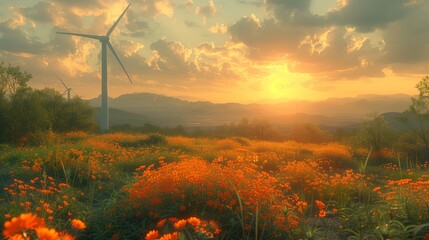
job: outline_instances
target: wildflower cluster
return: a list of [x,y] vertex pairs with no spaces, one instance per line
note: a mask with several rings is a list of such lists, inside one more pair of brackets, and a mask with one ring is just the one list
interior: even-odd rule
[[173,218],[163,219],[158,222],[156,226],[157,230],[152,230],[147,233],[145,237],[146,240],[173,240],[178,239],[182,236],[186,239],[212,239],[221,233],[221,231],[218,225],[215,221],[211,220],[208,221],[202,220],[196,217],[191,217],[187,219],[181,219]]
[[235,215],[239,212],[243,213],[243,222],[251,229],[251,222],[255,222],[254,213],[257,208],[261,224],[267,224],[275,217],[279,226],[283,225],[288,226],[299,224],[299,217],[291,218],[280,214],[279,209],[286,207],[293,209],[299,209],[297,205],[288,200],[285,193],[290,189],[288,185],[277,181],[274,177],[259,171],[256,165],[241,158],[230,161],[219,159],[211,163],[201,159],[192,158],[176,163],[167,164],[157,169],[147,168],[141,176],[139,181],[130,189],[130,200],[132,204],[153,212],[153,216],[157,216],[173,202],[194,210],[203,209],[210,210],[214,213]]
[[[17,217],[13,217],[10,221],[6,221],[4,224],[3,236],[7,239],[12,240],[30,240],[34,239],[47,240],[74,240],[75,238],[71,235],[65,232],[58,232],[55,229],[47,227],[43,218],[38,217],[38,216],[31,213],[24,213]],[[79,230],[83,229],[87,226],[80,220],[74,219],[72,221],[75,228]]]

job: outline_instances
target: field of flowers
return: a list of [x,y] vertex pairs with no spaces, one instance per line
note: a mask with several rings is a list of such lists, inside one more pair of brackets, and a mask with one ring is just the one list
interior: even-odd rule
[[429,239],[429,171],[427,162],[405,162],[400,153],[387,149],[382,152],[384,161],[374,161],[375,155],[365,149],[354,149],[338,143],[320,144],[306,144],[294,142],[265,142],[240,138],[216,139],[116,133],[99,135],[80,132],[73,132],[66,134],[53,136],[50,144],[38,147],[13,147],[0,144],[0,224],[1,235],[5,239],[249,239]]

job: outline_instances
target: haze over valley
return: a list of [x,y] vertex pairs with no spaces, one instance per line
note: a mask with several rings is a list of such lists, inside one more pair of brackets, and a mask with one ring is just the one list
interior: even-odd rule
[[[408,109],[411,103],[411,96],[405,94],[387,95],[364,95],[347,98],[333,98],[321,101],[293,101],[271,104],[212,103],[207,101],[189,101],[163,95],[148,93],[137,93],[123,95],[116,98],[109,98],[111,126],[128,124],[132,126],[142,126],[146,123],[162,126],[174,127],[180,125],[189,128],[216,126],[224,124],[237,123],[245,118],[249,120],[256,119],[266,120],[275,126],[284,127],[289,127],[294,124],[306,122],[331,128],[340,127],[355,127],[368,118],[368,114],[376,113],[381,114],[389,112],[399,113]],[[91,106],[100,107],[100,98],[89,100]]]

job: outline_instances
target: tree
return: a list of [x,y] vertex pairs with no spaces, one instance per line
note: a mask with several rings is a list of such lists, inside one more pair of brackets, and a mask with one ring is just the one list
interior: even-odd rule
[[94,109],[90,106],[88,102],[84,101],[79,98],[75,98],[70,101],[65,101],[64,97],[57,91],[53,89],[46,88],[42,90],[36,90],[29,87],[27,83],[31,78],[31,74],[21,70],[19,67],[15,67],[1,63],[0,66],[0,142],[16,143],[20,142],[24,139],[28,139],[33,143],[41,143],[45,141],[53,129],[59,132],[74,130],[91,130],[94,128],[93,117]]
[[56,113],[55,120],[52,125],[52,130],[59,132],[73,131],[78,130],[90,131],[95,129],[95,125],[93,117],[95,111],[93,107],[90,106],[88,102],[77,97],[75,97],[69,101],[65,101],[61,108]]
[[12,142],[17,143],[23,138],[29,138],[33,136],[36,136],[44,132],[48,131],[51,123],[48,112],[44,107],[43,102],[41,98],[36,92],[29,89],[20,89],[15,93],[13,98],[10,103],[10,107],[8,113],[9,123],[8,129],[6,130],[8,138]]
[[62,114],[64,106],[66,102],[65,98],[61,95],[61,93],[56,90],[49,88],[44,88],[46,89],[38,90],[34,90],[35,94],[38,95],[42,103],[44,108],[47,112],[51,125],[50,126],[51,128],[56,130],[54,127],[59,120],[65,116]]
[[408,110],[404,112],[403,116],[400,120],[408,124],[410,128],[415,135],[421,142],[425,151],[425,155],[429,155],[429,134],[428,130],[429,122],[429,76],[424,76],[416,86],[419,92],[418,96],[411,99],[412,102]]
[[320,143],[329,141],[330,138],[326,132],[322,130],[316,125],[312,123],[298,123],[294,125],[293,125],[290,133],[288,137],[289,139],[294,140],[298,142],[313,143]]
[[377,113],[368,114],[369,119],[364,122],[364,125],[359,135],[359,139],[363,145],[376,151],[380,150],[391,145],[393,141],[393,131],[390,127],[387,121],[385,120],[383,115],[375,114]]
[[6,97],[11,98],[12,98],[19,89],[28,88],[27,83],[27,82],[31,79],[32,75],[26,72],[21,70],[19,66],[15,67],[11,66],[10,63],[7,67],[3,62],[1,63],[0,64],[0,98]]
[[21,70],[20,67],[14,67],[9,64],[7,66],[2,62],[0,65],[0,142],[5,142],[10,139],[11,128],[11,124],[14,120],[9,114],[13,108],[12,108],[11,104],[11,100],[15,98],[16,93],[28,89],[27,83],[31,77],[31,74]]

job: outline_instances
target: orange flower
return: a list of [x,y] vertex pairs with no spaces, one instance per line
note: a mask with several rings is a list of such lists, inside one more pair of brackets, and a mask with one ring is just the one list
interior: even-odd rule
[[173,223],[177,223],[175,222],[179,221],[179,219],[172,217],[167,219],[169,220],[168,221]]
[[75,240],[75,238],[69,234],[65,232],[60,232],[59,235],[60,239],[63,240]]
[[153,230],[151,231],[150,231],[146,234],[145,239],[148,240],[155,240],[158,238],[159,232],[157,230]]
[[26,213],[28,214],[22,214],[18,217],[13,217],[10,221],[6,221],[4,224],[4,229],[3,233],[5,237],[10,237],[16,234],[18,234],[30,229],[35,229],[40,227],[44,227],[45,225],[44,219],[40,218],[35,215],[31,213]]
[[157,224],[156,227],[159,228],[165,225],[165,224],[167,220],[168,219],[164,219],[160,220]]
[[219,226],[214,220],[210,220],[209,223],[210,227],[214,229],[214,234],[219,234],[221,231]]
[[375,187],[373,190],[373,192],[377,192],[381,190],[381,187]]
[[23,236],[19,234],[16,234],[8,238],[8,240],[30,240],[30,238],[28,237],[24,238]]
[[324,210],[320,210],[318,214],[318,217],[322,218],[326,217],[326,211]]
[[181,219],[183,220],[180,220],[175,223],[174,222],[174,226],[177,230],[178,229],[182,228],[186,226],[187,222],[185,219]]
[[325,205],[322,201],[316,200],[315,199],[315,203],[317,207],[320,211],[325,209]]
[[179,233],[175,232],[171,234],[166,234],[162,236],[159,240],[178,240],[178,234]]
[[77,219],[73,219],[72,222],[72,226],[76,229],[81,230],[86,228],[86,227],[85,223],[80,220]]
[[51,229],[43,227],[44,228],[38,228],[36,229],[36,233],[38,237],[38,239],[47,240],[60,240],[59,234],[57,233],[55,229]]
[[187,222],[193,226],[196,227],[200,225],[201,224],[201,220],[199,218],[193,217],[191,217],[187,219]]

